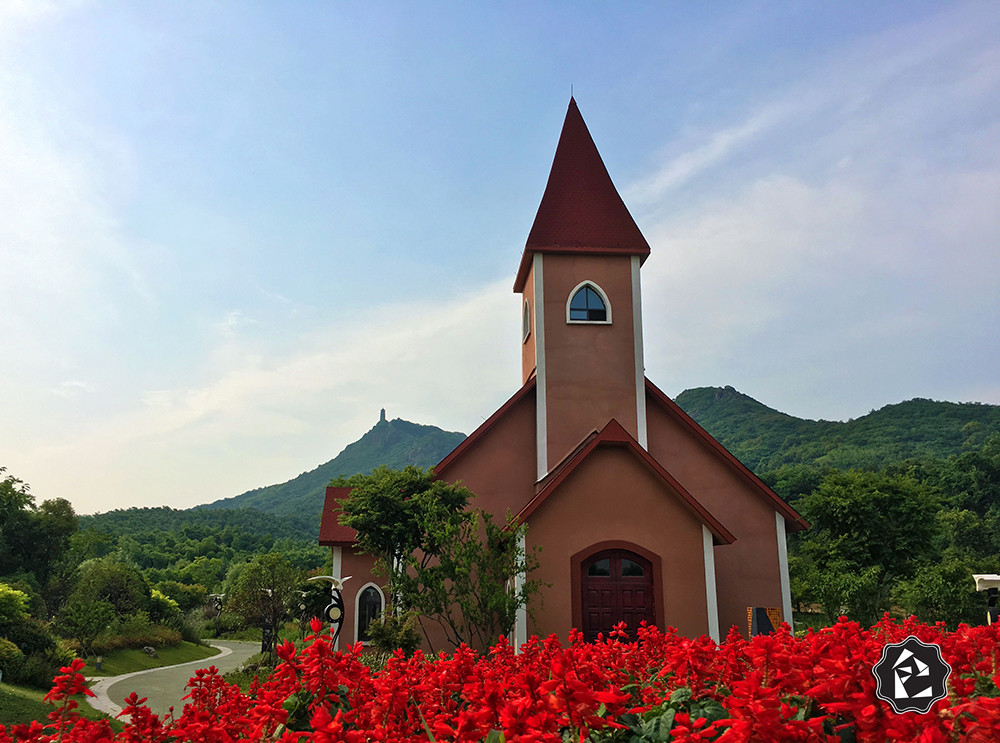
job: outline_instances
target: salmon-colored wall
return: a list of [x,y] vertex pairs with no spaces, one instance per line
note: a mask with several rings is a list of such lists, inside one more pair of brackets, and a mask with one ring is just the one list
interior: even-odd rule
[[723,464],[712,452],[659,407],[653,398],[647,394],[647,417],[648,451],[711,513],[737,537],[733,544],[716,546],[715,551],[716,580],[719,606],[720,634],[723,638],[734,623],[746,635],[746,607],[751,606],[782,607],[776,525],[774,508],[740,476]]
[[355,642],[355,618],[357,597],[362,588],[369,582],[373,582],[380,586],[385,594],[384,579],[372,577],[372,570],[375,560],[374,556],[359,554],[354,546],[344,546],[342,550],[341,577],[350,576],[350,580],[345,583],[342,592],[345,608],[345,618],[341,633],[339,647],[343,649]]
[[552,585],[542,589],[542,601],[537,603],[535,623],[529,623],[529,633],[544,637],[553,633],[566,640],[574,621],[574,596],[579,574],[573,574],[573,558],[582,559],[579,553],[592,554],[608,542],[628,543],[660,557],[660,582],[653,587],[657,594],[657,624],[662,628],[670,624],[689,637],[708,633],[702,524],[667,486],[622,446],[600,446],[528,517],[527,546],[539,545],[541,567],[531,576]]
[[[526,382],[535,371],[536,363],[536,348],[537,334],[535,330],[534,285],[534,270],[530,271],[526,280],[522,296],[522,313],[525,299],[527,301],[531,312],[531,331],[527,339],[522,339],[522,385]],[[522,319],[522,337],[523,335],[523,317]]]
[[520,400],[454,463],[447,470],[444,476],[449,482],[460,482],[478,495],[472,507],[480,508],[494,516],[495,521],[502,523],[506,518],[508,509],[516,514],[534,495],[536,434],[535,419],[536,397],[532,390]]
[[[635,352],[632,305],[631,256],[544,254],[543,261],[545,368],[548,467],[550,471],[593,430],[600,430],[612,418],[616,418],[631,435],[637,438]],[[594,282],[605,292],[611,305],[612,325],[568,324],[566,317],[566,305],[572,290],[585,279]]]

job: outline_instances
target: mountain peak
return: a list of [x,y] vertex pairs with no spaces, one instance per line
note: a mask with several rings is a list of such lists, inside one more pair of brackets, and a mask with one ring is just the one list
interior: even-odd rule
[[378,466],[385,465],[391,468],[400,468],[410,465],[429,467],[435,465],[466,437],[461,432],[447,432],[435,426],[418,424],[398,418],[387,420],[383,408],[379,420],[358,440],[348,445],[333,459],[286,482],[255,489],[230,498],[223,499],[197,507],[210,509],[247,507],[270,513],[283,514],[316,514],[318,527],[318,516],[321,510],[326,487],[332,478],[370,472]]

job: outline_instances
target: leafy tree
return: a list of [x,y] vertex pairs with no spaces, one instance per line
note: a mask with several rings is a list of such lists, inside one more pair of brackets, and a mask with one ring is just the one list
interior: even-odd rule
[[797,508],[813,526],[797,540],[796,552],[802,559],[795,562],[799,574],[832,621],[844,609],[850,617],[867,624],[875,623],[881,613],[889,609],[891,588],[897,580],[910,577],[920,564],[934,557],[937,526],[935,515],[939,503],[929,487],[903,475],[891,476],[879,473],[850,471],[830,474],[814,492],[798,501]]
[[79,568],[79,575],[76,586],[70,597],[70,601],[87,603],[92,601],[105,600],[112,606],[116,615],[120,617],[143,611],[149,612],[150,607],[151,593],[148,583],[136,566],[112,556],[85,561]]
[[360,550],[377,557],[377,569],[388,578],[392,602],[403,612],[413,610],[442,627],[448,640],[456,646],[462,643],[485,647],[512,629],[518,609],[527,605],[540,588],[540,582],[527,579],[516,589],[511,585],[518,574],[528,575],[537,565],[536,555],[526,555],[520,545],[526,526],[516,524],[511,516],[503,526],[497,525],[487,513],[466,510],[473,494],[465,488],[437,480],[431,471],[409,466],[399,471],[381,467],[369,475],[334,481],[354,488],[342,507],[342,523],[357,531]]
[[0,583],[0,624],[17,621],[23,618],[27,615],[28,596],[22,591],[16,589],[5,583]]
[[77,598],[66,603],[61,609],[56,621],[56,626],[59,633],[65,637],[74,638],[79,641],[85,656],[89,656],[92,651],[94,642],[100,634],[106,631],[115,618],[115,610],[112,604],[105,599],[89,600]]
[[298,589],[303,575],[278,553],[268,553],[256,557],[238,571],[228,592],[227,602],[229,610],[243,617],[249,625],[270,628],[272,640],[276,637],[282,622],[297,603],[300,595]]
[[986,612],[986,602],[983,594],[975,592],[972,574],[977,573],[996,573],[998,562],[995,557],[991,560],[992,566],[985,566],[976,560],[951,553],[945,555],[944,559],[921,566],[910,579],[900,581],[893,592],[894,601],[925,622],[943,621],[953,628],[962,622],[973,624],[983,623]]
[[208,592],[205,586],[200,584],[187,584],[176,581],[160,581],[153,588],[175,601],[182,612],[186,612],[205,605],[207,600]]
[[[77,529],[76,517],[68,501],[61,499],[43,501],[41,508],[36,508],[29,486],[19,479],[9,475],[0,480],[0,577],[23,573],[31,573],[39,585],[44,585],[48,579],[52,564],[57,561],[67,548],[70,537]],[[5,472],[6,468],[0,467],[0,476]]]

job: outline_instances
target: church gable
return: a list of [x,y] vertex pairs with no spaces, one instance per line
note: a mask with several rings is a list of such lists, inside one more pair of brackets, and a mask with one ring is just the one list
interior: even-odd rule
[[[734,536],[668,472],[645,450],[630,435],[616,420],[612,419],[600,432],[595,432],[588,437],[536,487],[536,496],[517,514],[520,521],[527,521],[537,509],[583,467],[591,468],[591,459],[598,458],[600,453],[610,449],[625,451],[632,459],[632,465],[644,468],[665,492],[679,503],[700,523],[708,528],[717,543],[728,544],[734,541]],[[627,483],[631,481],[630,476],[620,482],[616,489],[608,490],[609,494],[627,492]],[[606,503],[612,505],[614,499],[609,497]]]
[[534,494],[535,473],[535,379],[531,378],[499,409],[435,467],[435,474],[442,479],[463,484],[477,495],[474,506],[492,514],[499,521],[504,520],[508,511],[516,514]]
[[[661,627],[674,626],[695,636],[712,630],[715,598],[713,541],[700,516],[689,503],[627,446],[603,442],[578,453],[577,466],[565,468],[543,492],[547,497],[534,501],[534,509],[525,512],[528,527],[527,547],[540,546],[541,565],[533,576],[552,586],[543,593],[544,614],[531,631],[541,636],[554,632],[563,636],[570,625],[588,633],[590,612],[601,611],[601,587],[594,587],[591,575],[602,575],[587,568],[597,560],[610,559],[609,568],[613,571],[615,558],[648,563],[645,619]],[[627,620],[619,601],[610,603],[617,605],[620,619]]]
[[694,492],[707,506],[714,493],[721,491],[729,495],[736,489],[750,498],[762,502],[786,519],[788,531],[798,531],[808,527],[808,523],[686,413],[653,383],[646,379],[648,450]]

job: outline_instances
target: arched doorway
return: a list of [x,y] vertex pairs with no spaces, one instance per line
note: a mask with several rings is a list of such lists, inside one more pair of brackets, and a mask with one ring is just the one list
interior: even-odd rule
[[616,624],[622,621],[626,622],[630,637],[635,637],[635,630],[644,619],[648,624],[656,624],[652,566],[648,560],[630,551],[617,549],[599,551],[581,562],[582,630],[587,641],[595,641],[599,632],[607,635]]

